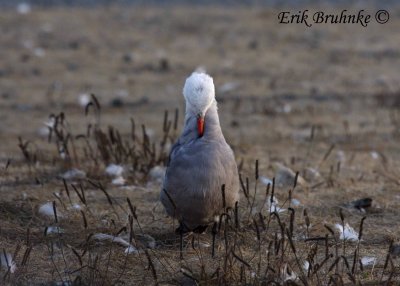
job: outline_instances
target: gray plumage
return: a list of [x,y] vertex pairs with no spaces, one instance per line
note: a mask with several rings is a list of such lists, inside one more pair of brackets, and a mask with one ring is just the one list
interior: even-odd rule
[[[221,130],[214,93],[204,112],[204,134],[200,137],[197,130],[197,119],[195,110],[185,94],[187,108],[184,129],[179,139],[172,148],[160,197],[161,201],[169,215],[175,217],[189,229],[210,224],[223,212],[223,201],[221,187],[225,183],[225,199],[226,207],[234,207],[235,203],[239,198],[239,180],[237,167],[232,149],[226,142]],[[194,96],[202,97],[207,88],[202,85],[211,83],[194,80],[196,90],[201,92]],[[186,81],[195,76],[209,76],[202,74],[194,74]],[[212,91],[215,91],[211,77]]]

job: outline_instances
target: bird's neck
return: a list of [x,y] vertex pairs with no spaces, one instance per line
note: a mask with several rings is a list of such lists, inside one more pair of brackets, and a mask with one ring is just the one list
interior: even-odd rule
[[[208,109],[205,115],[204,122],[204,133],[202,137],[206,139],[212,140],[223,139],[222,131],[220,125],[216,101],[214,101]],[[183,132],[181,137],[184,141],[188,141],[194,139],[199,138],[197,127],[197,116],[187,110],[185,117],[185,124]]]

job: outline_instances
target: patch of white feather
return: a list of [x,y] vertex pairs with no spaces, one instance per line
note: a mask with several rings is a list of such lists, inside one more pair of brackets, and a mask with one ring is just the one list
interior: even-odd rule
[[347,222],[343,228],[343,225],[338,223],[336,224],[335,225],[336,229],[338,229],[340,233],[340,239],[345,240],[354,241],[358,241],[358,234]]
[[261,183],[267,186],[268,185],[272,186],[273,182],[272,180],[264,176],[261,176],[260,179]]
[[111,184],[118,186],[122,186],[125,185],[126,181],[123,177],[124,170],[125,170],[123,166],[115,164],[111,164],[106,167],[105,171],[108,176],[113,177]]
[[63,229],[59,227],[58,227],[51,226],[47,227],[46,231],[46,235],[53,234],[57,234],[64,233],[64,230]]
[[97,233],[92,236],[92,239],[100,241],[110,241],[121,245],[126,247],[130,246],[130,244],[122,238],[107,234],[101,233]]
[[271,201],[271,197],[268,197],[268,199],[266,203],[268,211],[271,213],[275,212],[278,213],[284,212],[287,210],[285,209],[280,207],[279,204],[278,199],[275,197],[272,198],[272,203]]
[[156,166],[152,168],[149,173],[149,179],[154,182],[158,183],[162,183],[164,179],[166,170],[166,168],[162,166]]
[[78,95],[78,102],[81,107],[85,107],[90,103],[91,99],[90,94],[87,93],[83,93]]
[[71,209],[79,211],[82,210],[82,206],[80,204],[76,203],[74,203],[71,207]]
[[293,198],[291,201],[292,206],[295,206],[296,207],[301,205],[301,202],[297,199]]
[[136,253],[138,253],[138,250],[132,245],[125,240],[123,238],[107,234],[101,233],[97,233],[92,236],[92,239],[99,241],[109,241],[113,243],[116,243],[122,246],[127,247],[124,252],[127,254]]
[[125,185],[126,180],[121,176],[114,178],[111,183],[116,186],[121,186]]
[[113,177],[118,177],[122,176],[122,175],[124,171],[124,167],[120,165],[112,164],[111,164],[107,166],[105,170],[106,174]]
[[[39,207],[38,211],[40,215],[52,218],[56,217],[55,216],[53,207],[53,203],[51,202],[49,202],[44,204]],[[57,216],[58,218],[62,217],[62,216],[57,210]]]
[[49,120],[43,122],[43,126],[38,129],[38,132],[40,136],[47,137],[49,135],[50,131],[50,129],[54,129],[55,125],[55,119],[56,118],[52,117],[48,119]]
[[82,179],[86,177],[86,173],[83,171],[74,168],[74,169],[69,170],[62,174],[61,173],[61,178],[66,179],[64,180],[69,180]]
[[369,257],[365,256],[367,257],[362,257],[361,260],[361,262],[363,266],[367,266],[374,265],[376,263],[377,259],[376,257]]
[[131,245],[127,247],[124,252],[126,254],[137,254],[138,252],[138,250],[133,246]]
[[370,153],[371,157],[376,160],[377,159],[379,159],[379,153],[375,152],[377,151],[373,151],[371,152]]
[[281,270],[282,280],[285,282],[290,281],[294,281],[298,279],[298,275],[288,267],[288,264],[285,264],[283,268]]
[[205,73],[201,73],[193,72],[191,76],[187,78],[183,90],[183,94],[186,100],[186,110],[195,114],[204,114],[214,101],[215,99],[215,89],[212,77]]
[[308,272],[310,268],[310,263],[306,260],[305,262],[304,260],[303,267],[304,271]]
[[1,252],[0,253],[0,264],[2,268],[4,268],[7,272],[8,270],[12,273],[14,273],[16,270],[17,269],[15,261],[13,259],[11,254],[9,253],[4,253],[3,251]]

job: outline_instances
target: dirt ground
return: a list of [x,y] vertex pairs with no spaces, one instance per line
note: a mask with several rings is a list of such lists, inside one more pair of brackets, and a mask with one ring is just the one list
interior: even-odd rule
[[[300,24],[278,24],[277,15],[283,8],[164,7],[112,7],[34,9],[24,16],[13,10],[2,10],[0,16],[0,252],[14,254],[17,269],[11,274],[5,266],[0,271],[2,283],[13,285],[73,285],[142,285],[154,283],[167,284],[237,284],[288,283],[286,266],[299,275],[292,283],[316,285],[327,284],[340,276],[344,283],[400,283],[400,266],[396,251],[400,236],[400,144],[400,49],[400,11],[394,8],[390,11],[390,21],[383,25],[371,23],[366,27],[354,24],[318,25],[308,28]],[[214,79],[223,134],[234,150],[243,178],[249,177],[251,193],[254,189],[255,160],[259,162],[259,175],[253,209],[242,192],[240,227],[217,235],[217,256],[211,257],[212,231],[184,239],[183,259],[180,259],[180,237],[174,233],[177,222],[167,218],[158,200],[161,176],[149,171],[161,168],[170,145],[179,133],[183,124],[184,102],[181,90],[185,79],[194,69],[205,69]],[[297,258],[287,239],[281,241],[282,255],[277,241],[285,236],[274,216],[262,208],[266,195],[264,182],[285,172],[277,162],[300,174],[306,181],[294,188],[292,198],[296,199],[293,238],[297,248]],[[124,144],[132,146],[131,117],[136,125],[136,157],[125,155],[108,158],[98,149],[100,137],[84,135],[90,144],[78,139],[80,134],[86,134],[88,124],[107,133],[108,125],[118,129]],[[158,149],[163,137],[163,122],[166,109],[172,122],[177,107],[180,111],[176,131],[171,128],[164,153],[152,161],[142,146],[142,124],[146,126],[147,138]],[[93,242],[93,233],[116,234],[133,237],[140,254],[124,254],[124,248],[117,244]],[[341,241],[335,224],[341,223],[340,211],[346,222],[357,231],[364,215],[362,239],[359,243]],[[274,195],[285,210],[279,214],[287,227],[290,222],[288,191],[293,185],[276,188]],[[104,171],[109,163],[124,165],[124,186],[114,186]],[[65,134],[53,135],[49,143],[46,122],[62,111],[67,119],[60,128]],[[352,271],[353,252],[359,248],[358,259],[367,256],[376,258],[375,265]],[[61,175],[74,168],[85,171],[85,178],[66,180],[70,195],[66,191]],[[58,217],[41,215],[40,206],[55,201]],[[300,265],[308,258],[315,271],[303,280]],[[363,197],[373,201],[360,211],[347,204]],[[85,116],[85,104],[91,100],[89,93],[96,95],[101,107],[96,110],[93,103]],[[337,270],[334,260],[341,257],[349,260],[350,267],[346,269],[344,261]],[[86,198],[82,201],[70,185],[83,188]],[[69,153],[66,158],[58,143],[66,143]],[[136,210],[134,216],[125,198],[129,199]],[[49,226],[59,228],[62,232],[49,233]],[[341,11],[333,7],[313,8],[330,11]],[[274,257],[269,259],[271,244],[275,248]],[[320,242],[329,235],[329,247]],[[116,142],[113,147],[112,155],[119,153]],[[324,263],[325,248],[331,255]],[[373,14],[378,9],[362,7]],[[264,229],[261,217],[269,220]],[[129,217],[134,218],[131,232]],[[65,139],[67,133],[76,140]]]

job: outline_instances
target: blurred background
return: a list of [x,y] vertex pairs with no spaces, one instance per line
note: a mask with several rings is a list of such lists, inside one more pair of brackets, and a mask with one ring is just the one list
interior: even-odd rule
[[[54,1],[50,0],[21,2],[2,0],[0,16],[0,139],[2,143],[0,156],[4,159],[18,152],[17,136],[46,143],[47,134],[45,122],[50,114],[65,111],[72,129],[79,133],[86,129],[84,109],[90,98],[90,93],[94,93],[102,105],[102,122],[106,125],[114,125],[127,134],[130,129],[130,117],[147,126],[150,134],[156,136],[161,125],[164,110],[185,109],[181,92],[185,78],[194,70],[205,70],[214,77],[222,122],[227,137],[241,157],[258,157],[273,153],[280,154],[286,162],[298,149],[297,144],[310,136],[311,127],[316,126],[324,143],[342,142],[348,132],[368,136],[368,146],[359,148],[378,148],[383,137],[370,135],[392,132],[392,107],[400,104],[399,86],[400,56],[399,10],[393,1],[180,1]],[[356,24],[323,24],[307,27],[303,24],[280,24],[277,16],[280,11],[297,12],[304,9],[336,13],[344,9],[356,13],[361,9],[372,15],[382,6],[390,12],[390,21],[383,25],[373,21],[366,27]],[[367,144],[363,137],[358,144]]]

